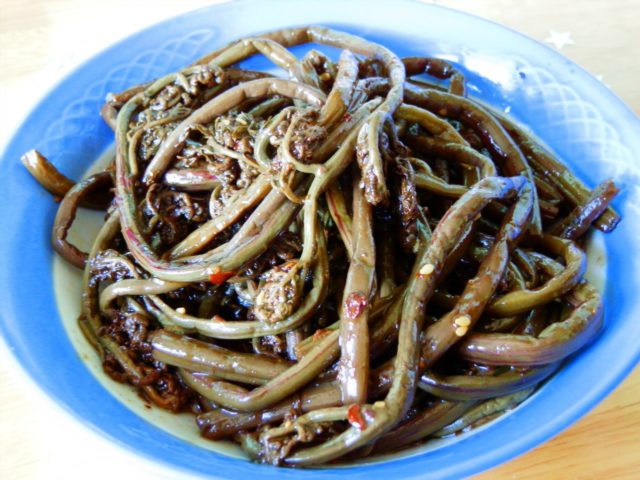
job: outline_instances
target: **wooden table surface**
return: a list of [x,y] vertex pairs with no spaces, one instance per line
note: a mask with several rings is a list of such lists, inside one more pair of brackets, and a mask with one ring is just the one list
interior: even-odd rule
[[[84,59],[117,40],[146,26],[179,13],[215,3],[210,0],[163,0],[130,2],[123,0],[1,0],[0,10],[0,144],[4,144],[19,119],[45,90]],[[93,479],[134,478],[140,480],[176,477],[143,460],[128,454],[77,425],[55,407],[43,401],[42,394],[20,375],[6,351],[0,351],[0,479],[77,479],[89,477]],[[573,43],[562,47],[561,52],[598,76],[638,113],[640,109],[639,66],[637,48],[640,38],[637,22],[640,17],[640,2],[636,0],[578,1],[443,0],[434,2],[494,20],[544,42],[553,32],[569,32]],[[549,442],[520,457],[476,477],[478,479],[599,478],[640,478],[640,368],[636,370],[605,400],[584,418]]]

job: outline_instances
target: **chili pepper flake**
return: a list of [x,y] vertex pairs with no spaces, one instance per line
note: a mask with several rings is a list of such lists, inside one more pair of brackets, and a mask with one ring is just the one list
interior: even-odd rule
[[348,319],[352,320],[360,316],[368,305],[368,301],[366,296],[363,292],[359,291],[355,291],[350,293],[347,297],[344,302],[345,315],[346,315]]
[[219,271],[215,271],[209,275],[209,282],[215,285],[220,285],[224,283],[228,278],[232,277],[235,273],[231,271],[226,272],[218,270]]
[[366,428],[367,424],[361,413],[360,405],[356,404],[352,404],[348,409],[347,414],[347,418],[350,424],[361,430]]
[[331,330],[325,329],[320,329],[316,330],[312,337],[314,341],[318,341],[325,337],[332,332],[329,331]]

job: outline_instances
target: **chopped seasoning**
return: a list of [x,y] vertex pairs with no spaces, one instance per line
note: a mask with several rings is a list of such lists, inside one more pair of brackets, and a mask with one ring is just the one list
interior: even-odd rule
[[469,327],[471,323],[471,318],[467,315],[461,315],[454,320],[454,324],[458,326],[459,327]]
[[331,333],[331,331],[327,329],[319,329],[317,330],[316,330],[312,337],[313,341],[318,341],[325,337]]
[[361,413],[360,405],[356,404],[352,404],[348,409],[347,418],[350,424],[361,430],[366,428],[367,424]]
[[357,291],[355,292],[351,292],[347,297],[344,302],[345,315],[348,319],[352,320],[356,318],[361,315],[364,311],[368,304],[367,298],[363,292]]
[[468,329],[467,327],[458,327],[457,329],[456,327],[455,333],[458,337],[462,337],[463,336],[467,333]]
[[232,277],[235,273],[230,271],[226,272],[220,271],[219,268],[217,272],[215,271],[209,275],[209,282],[215,285],[220,285],[224,283],[228,278]]
[[420,268],[419,273],[420,276],[427,276],[433,273],[435,269],[434,265],[430,263],[427,263]]

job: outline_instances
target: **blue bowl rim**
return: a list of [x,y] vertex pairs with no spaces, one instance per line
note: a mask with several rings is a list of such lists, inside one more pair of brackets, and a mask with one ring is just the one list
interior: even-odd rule
[[[477,473],[523,454],[560,433],[596,406],[631,372],[640,361],[640,346],[633,356],[627,357],[625,362],[616,364],[615,376],[610,374],[586,395],[575,401],[562,417],[531,433],[524,435],[515,443],[495,451],[489,456],[484,456],[479,463],[473,464],[469,461],[462,461],[455,470],[457,476]],[[203,7],[183,13],[148,26],[121,39],[93,55],[76,66],[42,95],[8,141],[2,152],[0,165],[4,166],[10,159],[9,152],[15,150],[14,144],[17,133],[24,129],[30,122],[41,102],[66,83],[79,71],[113,51],[117,50],[137,36],[143,35],[149,30],[168,25],[180,19],[184,19],[201,12],[214,10],[223,7],[245,4],[259,4],[260,0],[232,0],[232,1]],[[57,393],[50,391],[37,382],[18,357],[15,348],[8,342],[3,319],[0,323],[0,344],[5,348],[14,364],[31,384],[63,412],[76,422],[104,438],[108,438],[126,453],[128,444],[119,439],[108,434],[99,426],[86,419],[79,419],[74,412]],[[583,80],[600,83],[594,76],[578,64],[568,59],[552,48],[511,28],[488,19],[455,9],[440,5],[425,3],[419,0],[399,0],[398,3],[413,4],[421,8],[442,10],[474,22],[484,23],[522,38],[537,48],[543,48],[547,55],[566,61],[578,71]],[[625,121],[638,123],[638,118],[630,107],[612,90],[605,88],[599,88],[599,95],[608,97],[615,105],[616,109],[625,111],[628,118]],[[195,471],[179,466],[166,459],[157,457],[151,452],[137,449],[135,453],[153,462],[159,462],[173,469],[182,469],[192,475]],[[373,3],[385,4],[385,0],[354,0],[365,5]],[[412,460],[416,457],[388,461],[385,465]],[[329,471],[312,469],[298,472],[317,473],[329,473]],[[295,3],[291,0],[275,0],[282,4]],[[446,479],[453,474],[454,470],[448,470]],[[277,476],[280,471],[274,469],[272,473]],[[4,281],[6,277],[3,273],[0,279]],[[347,470],[337,469],[345,474]],[[0,311],[0,319],[5,316]],[[4,248],[0,254],[5,255]]]

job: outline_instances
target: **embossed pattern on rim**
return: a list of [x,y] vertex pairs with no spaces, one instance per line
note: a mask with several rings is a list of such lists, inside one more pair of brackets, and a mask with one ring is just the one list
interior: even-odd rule
[[[309,1],[303,10],[294,8],[294,1],[278,0],[263,3],[244,1],[219,5],[171,19],[130,37],[93,58],[66,78],[39,104],[13,138],[3,156],[0,168],[8,182],[5,195],[13,201],[0,207],[7,226],[15,234],[0,237],[2,312],[0,330],[14,356],[43,390],[79,420],[131,450],[173,467],[222,479],[258,475],[268,478],[328,478],[348,474],[353,478],[424,478],[426,472],[437,478],[456,478],[475,473],[530,449],[575,421],[612,389],[638,361],[640,348],[635,340],[640,336],[640,300],[635,297],[640,285],[639,227],[628,221],[606,240],[609,278],[625,279],[606,291],[607,330],[588,350],[577,356],[531,400],[504,419],[454,444],[419,456],[400,457],[381,464],[330,470],[284,471],[218,456],[181,442],[135,416],[100,387],[78,359],[56,317],[57,313],[51,282],[51,251],[48,238],[55,207],[15,161],[27,148],[39,148],[76,177],[109,145],[112,136],[97,114],[105,93],[163,74],[236,37],[284,26],[321,22],[378,40],[401,54],[433,54],[456,61],[467,71],[472,95],[498,108],[507,109],[557,152],[590,185],[603,178],[614,177],[624,189],[615,206],[630,220],[640,211],[640,169],[632,153],[640,151],[640,125],[637,119],[606,87],[560,55],[527,38],[492,23],[454,11],[415,2],[395,2],[392,10],[386,1]],[[69,368],[52,371],[48,368],[52,358]],[[366,27],[356,21],[365,7],[368,14]],[[26,238],[30,241],[30,256],[20,257]],[[98,399],[101,409],[91,407]]]

